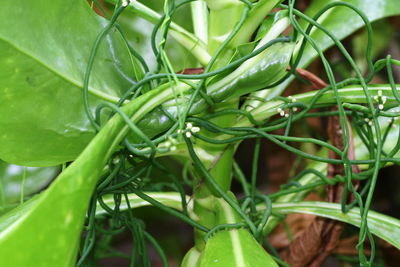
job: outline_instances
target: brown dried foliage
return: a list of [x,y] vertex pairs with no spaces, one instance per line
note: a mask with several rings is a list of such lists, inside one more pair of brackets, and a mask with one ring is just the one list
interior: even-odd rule
[[[290,244],[288,248],[281,253],[282,258],[293,267],[299,267],[308,266],[315,267],[320,266],[335,249],[339,243],[342,230],[342,223],[328,219],[316,217],[308,227]],[[341,127],[339,116],[331,116],[328,122],[328,136],[334,146],[342,150],[344,149],[343,138],[343,131]],[[326,87],[326,83],[312,73],[302,69],[297,69],[298,74],[312,83],[314,89],[321,89]],[[340,202],[342,196],[343,188],[341,183],[336,185],[327,187],[327,201],[332,202]],[[344,175],[344,169],[342,165],[338,165],[328,164],[328,177],[332,178],[338,175]],[[349,131],[350,145],[348,152],[348,156],[351,160],[355,158],[353,140],[350,126],[348,120],[347,122]],[[338,155],[330,151],[329,158],[338,158]],[[358,172],[357,166],[354,166],[352,172]]]

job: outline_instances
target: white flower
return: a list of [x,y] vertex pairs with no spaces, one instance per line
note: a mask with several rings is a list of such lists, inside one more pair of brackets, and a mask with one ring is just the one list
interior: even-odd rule
[[365,118],[364,121],[370,126],[374,125],[373,124],[373,121],[368,118]]
[[383,91],[381,90],[379,90],[377,96],[374,96],[374,99],[377,103],[378,101],[378,109],[383,111],[384,107],[385,102],[386,104],[387,98],[386,96],[383,96]]
[[200,127],[194,126],[191,122],[187,122],[189,123],[186,123],[186,127],[185,130],[178,130],[178,133],[185,133],[185,135],[188,139],[189,138],[191,137],[193,133],[197,133],[200,132]]
[[128,6],[128,5],[130,1],[128,0],[123,0],[122,3],[123,8],[124,7]]
[[171,141],[167,141],[163,144],[167,147],[171,147],[172,144]]
[[191,131],[192,133],[196,133],[200,131],[200,128],[198,127],[192,127]]
[[297,99],[291,96],[288,96],[289,102],[293,103],[297,102]]

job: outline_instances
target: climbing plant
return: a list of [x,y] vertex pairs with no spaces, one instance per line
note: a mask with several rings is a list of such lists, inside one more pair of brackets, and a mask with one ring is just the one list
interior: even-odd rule
[[[335,1],[314,0],[305,10],[298,7],[295,0],[248,0],[116,1],[53,0],[19,1],[3,0],[0,4],[0,46],[1,50],[0,97],[0,186],[0,259],[5,266],[29,266],[34,262],[39,266],[94,266],[101,259],[113,256],[127,258],[133,266],[150,266],[148,246],[153,247],[166,267],[169,259],[158,240],[146,228],[146,222],[136,215],[136,207],[153,206],[193,227],[193,246],[184,256],[180,266],[319,266],[332,252],[339,240],[344,223],[358,227],[357,255],[360,266],[371,266],[376,262],[375,243],[377,237],[400,249],[400,220],[371,210],[380,169],[400,162],[399,153],[400,145],[398,120],[400,97],[393,73],[393,66],[399,66],[400,62],[390,56],[378,60],[371,22],[400,14],[400,7],[396,0],[357,0]],[[293,154],[301,168],[293,168],[292,176],[278,191],[268,194],[258,186],[260,155],[265,140]],[[285,216],[293,213],[317,215],[309,228],[295,238],[279,253],[268,238]],[[247,176],[235,159],[240,143],[252,139],[252,170]],[[295,124],[307,124],[310,118],[326,121],[327,129],[324,137],[296,132]],[[364,32],[364,50],[355,57],[341,41],[358,30]],[[126,255],[113,247],[113,239],[127,230],[132,236],[132,252]],[[333,45],[349,71],[340,71],[325,53]],[[302,92],[287,89],[295,81],[305,83],[309,90]],[[305,69],[315,60],[319,60],[322,71],[317,74]],[[303,201],[310,193],[319,191],[320,201]],[[384,77],[385,82],[376,85],[375,78]],[[242,185],[240,189],[233,189],[233,183]]]

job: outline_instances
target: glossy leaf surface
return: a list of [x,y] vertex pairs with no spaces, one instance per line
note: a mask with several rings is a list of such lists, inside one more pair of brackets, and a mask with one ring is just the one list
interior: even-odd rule
[[[258,243],[246,229],[230,229],[218,231],[209,238],[206,242],[205,248],[200,257],[198,265],[201,267],[217,267],[221,266],[244,267],[260,267],[264,266],[269,267],[278,266],[272,258]],[[229,204],[222,199],[218,198],[215,198],[214,205],[215,205],[216,221],[216,225],[223,224],[234,224],[242,221],[239,215],[233,210]]]
[[[330,10],[321,17],[318,22],[329,30],[337,39],[341,40],[349,36],[364,25],[362,19],[353,11],[346,7],[337,7]],[[397,0],[345,0],[343,1],[353,5],[365,13],[369,21],[372,22],[383,18],[400,14],[400,6]],[[271,99],[276,96],[281,94],[286,87],[293,81],[294,77],[292,76],[284,82],[272,89],[268,90],[263,90],[255,93],[255,96]],[[327,35],[318,30],[314,30],[311,35],[313,39],[323,52],[334,44],[334,43]],[[308,16],[312,17],[323,8],[327,5],[336,1],[334,0],[314,0],[311,5],[307,8],[306,13]],[[316,58],[317,54],[313,48],[307,45],[300,62],[299,67],[305,68]],[[249,105],[255,107],[261,104],[259,101],[250,101],[245,106]],[[307,24],[303,22],[304,30]]]
[[[92,45],[98,34],[105,26],[107,22],[95,14],[84,0],[61,1],[57,0],[19,1],[5,0],[0,2],[0,16],[2,20],[0,27],[0,63],[2,67],[0,74],[0,147],[0,158],[11,163],[30,166],[51,166],[75,159],[82,150],[93,137],[94,131],[88,121],[83,109],[82,90],[83,79]],[[130,59],[127,49],[117,32],[106,37],[98,52],[90,83],[90,102],[93,108],[101,98],[115,101],[130,84],[128,76],[132,75]]]
[[284,76],[292,54],[293,48],[293,44],[289,43],[279,43],[270,47],[258,55],[246,61],[235,70],[224,78],[209,86],[208,85],[207,91],[212,98],[217,101],[222,101],[230,97],[237,97],[265,87],[279,80]]
[[[338,6],[328,10],[317,22],[321,24],[334,34],[334,36],[340,40],[348,36],[356,30],[364,26],[364,24],[360,16],[351,9],[343,6]],[[386,17],[400,14],[400,6],[398,0],[346,0],[342,1],[353,5],[362,11],[367,17],[370,22]],[[333,41],[325,34],[320,30],[314,30],[311,35],[321,49],[324,50],[333,45]],[[310,5],[306,11],[307,16],[312,17],[328,4],[338,2],[334,0],[316,0]],[[307,46],[306,50],[301,62],[302,66],[306,65],[317,55],[315,51],[311,46]]]
[[24,167],[16,165],[10,164],[0,161],[0,214],[2,208],[11,204],[18,203],[21,198],[21,193],[23,196],[27,196],[36,192],[46,186],[55,176],[60,169],[57,167]]
[[248,231],[244,229],[233,229],[231,230],[223,230],[218,232],[207,241],[205,249],[201,257],[199,266],[204,267],[224,267],[228,266],[235,267],[271,267],[278,266],[274,261],[256,241]]
[[[341,212],[341,205],[336,203],[316,202],[300,202],[296,203],[273,203],[273,211],[280,214],[299,213],[310,214],[344,222],[359,227],[361,223],[359,208],[354,208],[345,214]],[[372,211],[368,211],[368,225],[370,232],[400,249],[400,220],[389,216]]]
[[[36,197],[28,201],[0,217],[0,257],[4,266],[29,266],[33,261],[38,266],[74,266],[77,258],[77,252],[83,224],[89,201],[104,166],[120,142],[127,132],[125,122],[119,115],[115,115],[102,129],[73,163],[66,168],[46,190]],[[171,98],[171,90],[167,87],[161,87],[137,98],[122,109],[135,123],[156,106]],[[24,253],[14,253],[17,251],[24,251]]]

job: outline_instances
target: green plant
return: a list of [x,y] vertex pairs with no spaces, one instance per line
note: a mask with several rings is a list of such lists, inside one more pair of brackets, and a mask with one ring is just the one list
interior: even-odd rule
[[[0,256],[5,266],[27,266],[33,262],[41,266],[94,265],[97,259],[112,252],[110,244],[113,236],[126,229],[132,232],[135,248],[130,256],[131,264],[150,265],[146,252],[147,242],[156,248],[164,264],[168,265],[165,254],[155,238],[148,233],[133,211],[137,207],[152,205],[182,220],[194,228],[194,246],[183,259],[182,266],[270,266],[287,265],[265,239],[287,213],[308,213],[352,224],[360,228],[358,248],[360,265],[371,266],[375,261],[373,233],[399,249],[399,220],[370,210],[378,173],[385,165],[399,163],[399,125],[396,121],[400,99],[391,69],[400,62],[389,57],[373,63],[371,21],[400,13],[396,0],[349,0],[344,2],[315,0],[305,13],[295,9],[295,1],[259,0],[163,1],[161,15],[140,2],[107,0],[107,6],[94,0],[91,6],[84,0],[64,1],[55,0],[19,1],[4,0],[0,5],[0,16],[4,22],[0,27],[1,66],[5,69],[0,75],[0,127],[0,158],[9,163],[42,168],[45,182],[54,174],[44,174],[52,166],[62,166],[61,172],[48,188],[33,197],[27,197],[42,185],[16,198],[1,197]],[[256,188],[261,139],[266,139],[294,153],[309,165],[278,192],[268,195]],[[305,78],[300,72],[318,56],[321,60],[330,85],[320,84],[320,89],[287,97],[280,96],[294,77]],[[318,116],[331,118],[331,126],[337,129],[329,140],[293,136],[291,129],[295,122]],[[367,30],[367,42],[364,67],[367,71],[365,77],[340,40],[363,27]],[[233,158],[240,141],[255,138],[252,173],[247,180]],[[155,24],[154,31],[146,33],[150,43],[153,62],[149,67],[145,47],[133,45],[138,35],[129,24],[138,16]],[[334,44],[352,68],[345,80],[337,82],[333,69],[323,52]],[[329,201],[336,203],[302,201],[310,191],[321,187],[340,196]],[[192,10],[193,33],[172,20],[180,9]],[[185,167],[179,176],[161,159],[169,157]],[[243,185],[244,198],[230,192],[233,176]],[[372,80],[385,67],[389,84],[371,84]],[[297,147],[296,143],[312,144],[316,153]],[[365,255],[364,244],[367,239],[371,246],[370,258]],[[38,179],[24,170],[23,181]],[[173,37],[177,47],[167,46]],[[311,83],[320,81],[308,73]],[[284,135],[271,133],[284,128]],[[93,12],[94,5],[104,18]],[[185,194],[191,186],[190,197]]]

